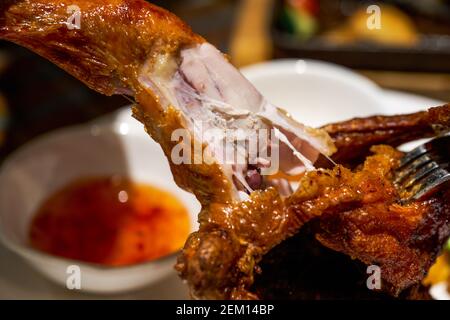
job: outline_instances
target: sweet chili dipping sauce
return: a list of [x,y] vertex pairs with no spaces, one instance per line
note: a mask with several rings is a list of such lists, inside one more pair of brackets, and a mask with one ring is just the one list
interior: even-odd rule
[[117,177],[100,177],[76,181],[48,198],[39,209],[32,223],[30,230],[30,240],[33,247],[47,253],[72,259],[112,266],[123,266],[156,259],[174,252],[182,247],[190,230],[189,217],[187,211],[177,198],[166,192],[147,185],[134,183],[129,179]]

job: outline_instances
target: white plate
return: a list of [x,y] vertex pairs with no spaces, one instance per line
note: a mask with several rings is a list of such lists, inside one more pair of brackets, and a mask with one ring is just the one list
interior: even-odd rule
[[445,282],[434,285],[430,290],[430,295],[436,300],[450,300],[450,294],[447,288],[447,283],[443,283]]
[[[413,112],[441,104],[442,102],[414,95],[391,91],[382,90],[368,80],[344,68],[326,63],[314,61],[284,60],[257,65],[244,69],[243,72],[270,101],[284,108],[294,115],[298,120],[312,126],[318,126],[323,124],[342,120],[357,116],[365,116],[375,114],[393,114]],[[187,288],[178,278],[174,271],[167,279],[146,289],[124,295],[109,296],[91,295],[80,292],[73,292],[53,284],[45,279],[27,265],[17,256],[0,246],[0,298],[19,299],[67,299],[80,298],[84,299],[99,298],[144,299],[181,299],[188,298]],[[99,122],[104,123],[119,121],[123,122],[134,121],[130,117],[130,111],[124,109],[110,117],[102,118]]]

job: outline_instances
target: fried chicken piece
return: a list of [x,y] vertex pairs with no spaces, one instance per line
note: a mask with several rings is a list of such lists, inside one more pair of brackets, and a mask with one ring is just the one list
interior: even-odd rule
[[[283,178],[265,182],[260,173],[274,160],[267,154],[279,154],[279,169],[285,176],[296,175],[306,170],[314,170],[314,162],[322,155],[329,156],[335,151],[333,142],[325,131],[309,128],[295,121],[284,111],[270,104],[228,61],[225,56],[199,36],[194,34],[186,25],[169,12],[141,0],[13,0],[5,0],[0,5],[0,37],[26,47],[45,57],[82,81],[91,88],[106,95],[119,94],[131,95],[138,103],[133,109],[135,117],[144,123],[147,131],[161,146],[169,160],[174,177],[179,186],[195,194],[203,206],[200,220],[212,224],[199,232],[206,230],[207,247],[217,242],[226,247],[228,234],[222,229],[215,230],[212,225],[228,219],[253,220],[259,223],[267,222],[267,232],[279,236],[279,242],[286,236],[284,213],[281,209],[282,201],[278,192],[287,193],[282,187],[289,183]],[[249,245],[258,238],[258,242],[250,246],[238,245],[230,240],[229,258],[235,259],[243,246],[246,251],[245,258],[273,246],[273,237],[261,238],[259,233],[262,229],[248,230],[244,221],[240,228],[236,225],[241,240],[246,239]],[[228,131],[243,130],[247,139],[258,140],[258,153],[247,153],[247,147],[239,141],[228,142]],[[174,160],[173,151],[181,144],[184,148],[182,153],[192,153],[180,162]],[[277,208],[275,200],[280,204],[279,228],[271,230],[272,222],[278,216],[272,212]],[[68,23],[74,11],[80,16],[80,26],[69,28]],[[247,211],[252,208],[257,213],[261,206],[272,209],[264,215],[250,216]],[[245,153],[243,162],[229,163],[227,156]],[[172,136],[181,129],[190,136],[190,142]],[[204,138],[206,130],[226,131],[226,136],[211,135]],[[251,281],[252,268],[247,265],[248,280],[238,274],[243,284]],[[265,130],[271,134],[261,139],[254,134]],[[262,192],[252,192],[270,185],[276,186]],[[279,152],[273,152],[274,147],[279,147]],[[196,242],[193,235],[189,243]],[[246,261],[242,260],[241,265],[245,267]],[[218,252],[209,252],[213,257]],[[235,212],[227,217],[229,211]]]
[[403,291],[398,297],[394,297],[385,292],[378,290],[368,290],[367,285],[368,274],[366,265],[360,261],[352,258],[345,254],[337,252],[322,245],[315,237],[319,221],[316,220],[306,224],[292,237],[284,241],[271,250],[265,255],[260,263],[261,272],[255,276],[255,281],[250,290],[256,293],[261,299],[278,300],[392,300],[396,299],[421,300],[427,300],[431,299],[428,292],[429,288],[420,284],[411,287]]
[[[383,290],[397,296],[404,290],[418,283],[422,280],[440,252],[444,243],[450,234],[450,205],[447,201],[450,191],[444,191],[429,199],[404,205],[398,203],[399,195],[392,181],[392,171],[398,164],[401,154],[390,147],[380,146],[371,148],[377,154],[367,158],[362,169],[353,173],[347,169],[340,167],[335,168],[329,177],[320,180],[314,175],[324,175],[319,171],[307,175],[314,187],[304,188],[310,191],[319,188],[324,188],[314,200],[305,202],[303,196],[298,197],[298,191],[288,200],[293,203],[294,212],[300,211],[303,215],[313,213],[319,217],[315,236],[323,245],[336,251],[344,253],[369,265],[378,265],[382,270]],[[319,180],[319,187],[314,186]]]
[[317,221],[316,237],[322,244],[336,251],[342,252],[369,265],[377,265],[382,269],[383,289],[396,297],[404,290],[412,287],[422,279],[440,251],[445,240],[449,235],[450,206],[444,202],[446,194],[441,194],[429,200],[403,205],[398,204],[398,193],[391,180],[393,169],[398,165],[401,153],[387,146],[373,147],[376,154],[367,158],[362,168],[354,172],[339,165],[332,170],[321,170],[305,173],[296,192],[284,201],[271,189],[254,194],[252,198],[236,207],[221,213],[217,210],[209,210],[208,220],[200,219],[201,226],[199,232],[193,234],[187,242],[177,268],[188,281],[195,297],[212,298],[256,298],[251,289],[254,278],[254,271],[258,272],[258,264],[265,254],[281,242],[296,233],[306,222]]
[[[203,131],[195,122],[200,121],[206,128],[223,130],[242,129],[252,132],[264,129],[275,131],[280,143],[280,170],[284,176],[293,176],[314,169],[313,165],[320,155],[330,156],[336,149],[326,130],[311,129],[295,121],[282,110],[270,104],[227,60],[224,56],[171,14],[142,0],[5,0],[0,5],[0,38],[18,43],[46,57],[97,91],[108,95],[125,93],[134,97],[138,103],[134,109],[134,115],[145,124],[146,129],[161,146],[169,159],[176,183],[196,195],[203,207],[199,217],[201,229],[190,236],[177,265],[177,269],[190,285],[193,296],[197,298],[257,298],[252,289],[255,273],[261,272],[258,265],[264,255],[281,242],[293,235],[308,221],[321,221],[317,238],[327,246],[351,255],[367,263],[379,263],[386,271],[383,278],[394,295],[421,278],[438,250],[438,241],[448,234],[443,221],[448,221],[448,210],[439,196],[424,202],[399,207],[395,204],[396,192],[390,181],[391,171],[398,162],[399,154],[388,148],[377,149],[379,153],[369,158],[363,168],[354,173],[340,165],[332,170],[309,171],[304,175],[296,192],[290,197],[279,187],[288,182],[284,177],[275,181],[264,181],[257,175],[270,160],[259,154],[239,165],[220,162],[224,141],[213,136],[203,140]],[[180,128],[186,130],[193,138],[187,150],[194,150],[199,140],[204,162],[175,163],[171,153],[180,141],[172,138],[172,133]],[[67,22],[69,16],[68,7],[74,5],[78,7],[81,18],[81,29],[68,29]],[[393,262],[401,244],[409,245],[398,265]],[[270,151],[275,140],[272,135],[262,149]],[[363,220],[357,220],[365,214],[379,218],[377,225],[368,217]],[[239,144],[232,144],[233,153],[245,151]],[[396,276],[392,270],[399,270],[399,266],[407,268]],[[364,220],[373,225],[372,229],[362,224]],[[375,245],[381,245],[376,253]],[[388,214],[389,209],[395,218]]]
[[346,164],[360,164],[370,152],[370,148],[374,145],[385,144],[396,147],[404,143],[417,139],[431,137],[442,131],[446,131],[450,130],[450,104],[431,108],[427,111],[410,114],[393,116],[376,116],[365,118],[357,118],[324,126],[323,129],[327,131],[333,139],[338,150],[332,157],[337,163]]
[[[279,165],[282,171],[289,175],[312,169],[320,154],[331,155],[335,150],[332,140],[324,130],[309,128],[295,121],[284,111],[270,104],[228,61],[224,55],[198,35],[172,14],[143,0],[101,0],[93,2],[88,0],[8,0],[0,5],[0,38],[15,42],[36,52],[58,65],[95,90],[107,95],[127,93],[138,102],[134,111],[135,117],[144,123],[148,132],[159,143],[170,160],[176,182],[183,188],[194,193],[203,205],[213,202],[235,202],[247,197],[250,192],[261,187],[262,181],[253,173],[265,170],[272,160],[269,155],[278,141],[280,150]],[[245,145],[247,139],[257,140],[263,131],[272,132],[256,152],[250,152]],[[69,29],[67,23],[71,16],[69,8],[76,8],[80,17],[80,28]],[[180,143],[187,146],[177,154],[172,153]],[[239,138],[238,130],[243,133],[246,139]],[[181,158],[180,163],[174,163],[174,157]]]
[[[343,210],[331,214],[327,213],[322,214],[316,236],[322,244],[334,250],[344,253],[369,265],[377,265],[381,268],[384,290],[396,296],[403,290],[421,281],[424,277],[440,252],[443,244],[450,234],[450,205],[447,201],[450,191],[445,191],[430,199],[401,206],[397,201],[399,197],[395,188],[390,181],[390,172],[378,173],[386,175],[386,180],[378,183],[374,180],[370,181],[364,177],[358,182],[361,177],[356,176],[352,178],[352,183],[361,183],[365,200],[358,206],[349,210]],[[363,167],[367,170],[380,170],[380,163],[373,163],[374,159],[370,156]],[[388,150],[374,149],[387,155]]]

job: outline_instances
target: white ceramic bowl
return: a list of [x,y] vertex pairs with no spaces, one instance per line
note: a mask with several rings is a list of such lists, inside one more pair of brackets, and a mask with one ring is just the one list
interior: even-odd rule
[[130,110],[119,113],[116,121],[103,121],[99,124],[81,126],[60,130],[43,136],[27,145],[9,157],[0,170],[0,238],[8,248],[17,253],[48,278],[65,286],[68,277],[67,266],[76,265],[81,268],[81,289],[91,292],[104,293],[115,293],[139,288],[159,281],[172,272],[176,253],[157,260],[125,267],[108,267],[71,260],[50,255],[30,248],[28,244],[28,232],[31,219],[42,201],[55,191],[80,176],[93,176],[118,174],[128,176],[137,181],[151,184],[173,194],[184,203],[190,214],[192,230],[196,230],[198,226],[196,221],[200,206],[194,196],[178,188],[173,180],[168,163],[161,149],[145,132],[141,124],[131,118]]

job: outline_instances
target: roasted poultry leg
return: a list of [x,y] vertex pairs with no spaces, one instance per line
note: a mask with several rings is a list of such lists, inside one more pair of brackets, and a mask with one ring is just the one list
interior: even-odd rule
[[[126,94],[135,98],[134,116],[143,122],[147,131],[162,147],[170,162],[174,177],[179,186],[194,193],[203,205],[199,216],[200,230],[189,237],[176,268],[189,283],[192,295],[197,298],[258,298],[251,290],[255,272],[259,272],[258,264],[265,253],[296,232],[306,223],[315,220],[321,222],[316,236],[326,246],[345,253],[366,263],[378,263],[386,272],[382,275],[388,291],[395,294],[417,282],[423,277],[439,250],[442,241],[448,234],[449,209],[445,204],[445,193],[423,202],[402,206],[396,204],[397,194],[390,180],[391,170],[397,165],[400,154],[388,147],[380,147],[358,172],[352,172],[339,165],[333,170],[315,170],[314,165],[321,155],[327,157],[336,149],[327,131],[333,135],[344,155],[352,145],[339,143],[342,136],[352,136],[360,130],[352,124],[352,131],[345,131],[346,125],[337,125],[318,130],[309,128],[297,122],[280,109],[269,103],[227,60],[223,55],[171,14],[142,0],[7,0],[0,3],[0,38],[18,43],[49,59],[103,95]],[[399,118],[379,118],[369,131],[365,129],[364,141],[391,142],[389,129],[382,140],[371,138],[384,121],[392,120],[391,129],[401,127]],[[235,134],[235,130],[243,130],[245,139],[260,139],[259,132],[265,133],[256,153],[248,152],[248,147]],[[80,26],[69,28],[70,9],[79,13]],[[261,174],[276,161],[270,155],[279,154],[276,175]],[[288,181],[303,173],[299,188],[292,194]],[[182,161],[175,160],[173,151],[180,145],[184,146]],[[244,154],[243,161],[225,161],[228,155]],[[191,137],[188,144],[180,135],[173,136],[180,128]],[[204,135],[209,130],[218,130],[225,135]],[[358,145],[366,153],[369,142]],[[423,126],[424,135],[430,135],[429,126]]]

